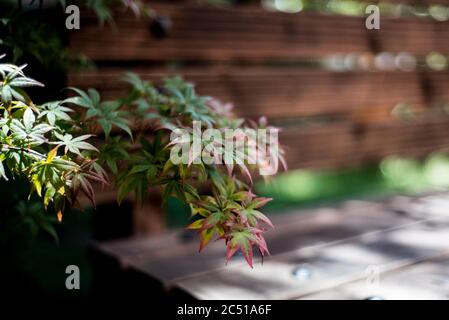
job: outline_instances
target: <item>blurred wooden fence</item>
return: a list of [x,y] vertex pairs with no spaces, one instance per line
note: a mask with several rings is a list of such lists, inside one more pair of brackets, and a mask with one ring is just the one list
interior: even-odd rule
[[[167,4],[151,1],[159,15],[169,18],[171,26],[166,36],[156,38],[151,30],[151,22],[142,18],[137,21],[131,13],[117,15],[117,28],[99,27],[95,18],[85,17],[80,30],[71,32],[70,42],[73,49],[82,52],[97,63],[97,70],[69,75],[69,85],[98,88],[105,99],[117,97],[127,88],[119,79],[124,72],[130,70],[137,72],[146,79],[157,81],[166,74],[179,74],[195,82],[200,93],[215,96],[223,100],[235,103],[238,115],[252,118],[265,115],[286,128],[280,139],[288,148],[288,160],[291,168],[331,168],[377,161],[390,154],[420,157],[436,150],[448,149],[449,145],[449,119],[441,109],[449,100],[449,72],[420,67],[420,61],[431,52],[449,53],[449,23],[427,18],[381,18],[381,30],[366,30],[364,17],[353,17],[305,12],[294,14],[267,11],[255,4],[224,8],[193,4],[185,1]],[[403,51],[418,58],[417,68],[410,70],[375,68],[375,60],[382,51],[397,54]],[[353,54],[345,59],[365,62],[365,66],[341,72],[321,67],[334,54]],[[391,116],[392,109],[401,105],[419,115],[407,120]],[[445,1],[427,1],[435,4]]]

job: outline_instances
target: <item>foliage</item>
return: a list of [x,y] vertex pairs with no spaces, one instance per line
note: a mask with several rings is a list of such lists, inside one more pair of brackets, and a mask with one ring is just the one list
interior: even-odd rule
[[38,82],[25,76],[23,72],[24,66],[20,67],[5,63],[0,65],[0,75],[2,80],[0,87],[0,177],[5,180],[18,177],[26,177],[30,186],[30,195],[35,193],[42,198],[45,208],[52,206],[58,214],[60,220],[64,209],[67,205],[74,205],[80,192],[84,193],[93,201],[92,180],[106,183],[106,173],[91,159],[97,152],[96,148],[86,141],[91,135],[81,135],[68,114],[73,110],[66,106],[67,102],[63,101],[56,101],[40,105],[35,105],[23,89],[33,86],[43,86]]
[[[258,210],[272,199],[256,197],[251,191],[251,171],[263,165],[263,161],[250,165],[247,161],[237,162],[235,168],[221,164],[207,164],[193,160],[188,164],[175,165],[169,158],[174,144],[169,140],[173,130],[183,128],[195,134],[190,127],[193,121],[201,121],[203,128],[215,128],[222,130],[229,128],[242,128],[266,126],[264,118],[258,124],[233,117],[229,103],[224,105],[214,99],[197,95],[192,84],[177,78],[165,79],[162,88],[141,80],[136,74],[127,74],[125,80],[131,87],[128,95],[121,100],[111,101],[102,101],[99,93],[94,88],[86,91],[70,88],[74,95],[64,100],[35,105],[25,91],[26,87],[43,85],[25,76],[22,68],[11,64],[0,64],[0,71],[3,81],[1,85],[0,124],[0,177],[5,180],[17,177],[27,177],[31,192],[41,197],[45,208],[52,206],[60,219],[66,205],[76,205],[79,194],[83,193],[94,203],[93,181],[105,184],[108,180],[104,168],[108,169],[117,188],[117,196],[119,203],[132,192],[138,200],[143,200],[151,188],[160,188],[164,204],[172,195],[190,206],[194,222],[187,228],[199,230],[201,251],[214,236],[226,240],[228,261],[239,248],[248,262],[252,266],[253,244],[258,248],[262,256],[269,253],[263,235],[267,227],[272,227],[270,220]],[[210,193],[201,194],[200,187],[210,183]],[[93,134],[104,136],[103,143],[92,141]],[[77,116],[72,118],[75,107]]]
[[[66,100],[86,110],[79,123],[89,122],[93,127],[89,130],[102,131],[105,136],[105,144],[99,147],[102,151],[99,156],[98,163],[108,168],[113,173],[119,203],[132,192],[137,200],[145,199],[150,189],[160,188],[164,204],[171,195],[190,205],[192,216],[195,220],[188,228],[198,230],[200,237],[200,251],[209,243],[214,236],[224,239],[227,245],[227,261],[231,258],[237,250],[241,250],[248,263],[252,265],[252,246],[256,245],[262,256],[269,253],[263,235],[267,227],[272,227],[270,220],[258,210],[272,199],[256,197],[251,191],[251,171],[263,165],[263,160],[255,165],[250,165],[246,162],[236,162],[236,169],[225,165],[209,165],[191,160],[189,164],[174,164],[170,159],[170,154],[174,144],[170,140],[170,133],[181,128],[195,134],[191,128],[193,121],[201,121],[203,128],[215,128],[223,131],[227,128],[235,128],[266,127],[266,119],[261,119],[258,124],[233,117],[231,104],[223,104],[212,98],[197,95],[192,84],[188,83],[177,77],[165,79],[161,88],[140,79],[137,75],[129,73],[123,78],[130,86],[129,95],[118,101],[102,101],[97,91],[90,89],[86,92],[77,89],[73,89],[77,95]],[[198,187],[210,182],[211,194],[201,194]],[[122,133],[132,136],[132,143],[122,137]],[[281,162],[283,158],[281,149]]]
[[[272,227],[270,220],[258,210],[272,199],[256,197],[251,191],[251,169],[257,169],[263,161],[252,167],[246,163],[237,163],[238,171],[225,165],[207,165],[202,162],[195,163],[192,158],[189,164],[174,165],[170,160],[170,152],[173,145],[169,140],[171,130],[182,128],[190,131],[192,138],[195,133],[191,127],[193,121],[201,121],[203,128],[215,128],[223,131],[227,128],[242,128],[266,126],[264,118],[257,124],[234,117],[231,111],[233,105],[221,103],[213,98],[197,95],[193,85],[178,78],[165,79],[163,86],[159,88],[141,79],[136,74],[127,74],[124,79],[132,86],[128,96],[122,100],[120,110],[126,110],[128,118],[136,125],[135,129],[134,146],[121,148],[128,151],[128,157],[117,157],[115,162],[110,158],[102,160],[105,156],[110,157],[105,153],[101,154],[99,161],[109,166],[112,172],[120,168],[120,173],[115,180],[118,190],[118,201],[122,200],[128,193],[133,192],[138,200],[145,198],[149,189],[156,186],[162,186],[163,203],[172,195],[190,206],[192,215],[196,220],[187,227],[199,231],[200,237],[200,251],[209,243],[214,236],[224,239],[227,245],[227,261],[231,258],[237,250],[241,250],[248,263],[252,265],[252,246],[256,245],[262,256],[269,253],[263,235],[267,227]],[[211,194],[201,195],[198,187],[207,181],[211,184]]]
[[[47,5],[56,5],[45,10],[24,10],[19,6],[20,2],[16,0],[11,0],[0,3],[0,52],[10,52],[14,62],[18,63],[31,58],[47,68],[66,70],[70,68],[83,67],[90,64],[86,57],[73,54],[66,48],[63,35],[65,31],[64,20],[53,18],[55,14],[65,17],[64,11],[68,1],[64,0],[52,1],[47,1]],[[75,3],[81,7],[94,12],[100,23],[113,23],[112,7],[122,5],[125,9],[130,10],[137,16],[145,15],[150,16],[154,15],[153,11],[140,0],[78,0],[69,3]],[[44,8],[46,0],[24,1],[23,5],[30,2],[35,9]],[[59,26],[53,25],[47,21],[62,24]],[[52,18],[48,19],[47,15]]]

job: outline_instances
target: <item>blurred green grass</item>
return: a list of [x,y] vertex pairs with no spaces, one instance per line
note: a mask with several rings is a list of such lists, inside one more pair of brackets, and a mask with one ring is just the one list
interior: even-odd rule
[[411,195],[434,190],[441,190],[449,187],[449,156],[444,154],[433,154],[422,160],[415,160],[393,156],[385,158],[380,164],[362,167],[340,170],[315,171],[307,170],[297,170],[281,174],[267,182],[260,182],[255,186],[256,192],[275,199],[267,205],[266,210],[271,213],[294,207],[304,207],[317,206],[322,204],[356,198],[376,198],[398,193]]
[[[289,209],[317,207],[317,206],[339,202],[350,199],[373,199],[385,197],[397,193],[410,195],[449,188],[449,154],[435,153],[422,160],[407,159],[395,156],[387,157],[378,164],[347,169],[329,170],[297,170],[285,172],[271,178],[268,182],[260,181],[255,184],[254,188],[257,194],[268,197],[274,198],[263,210],[270,214],[277,214]],[[188,210],[180,203],[173,198],[168,202],[167,226],[172,227],[184,227],[189,216]]]

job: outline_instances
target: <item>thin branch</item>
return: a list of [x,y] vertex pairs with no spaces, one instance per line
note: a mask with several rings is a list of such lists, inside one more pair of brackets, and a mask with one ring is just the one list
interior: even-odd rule
[[1,151],[3,152],[11,150],[12,151],[16,151],[25,152],[29,154],[37,157],[41,159],[45,159],[48,157],[34,150],[27,148],[11,146],[6,144],[1,144],[0,152]]

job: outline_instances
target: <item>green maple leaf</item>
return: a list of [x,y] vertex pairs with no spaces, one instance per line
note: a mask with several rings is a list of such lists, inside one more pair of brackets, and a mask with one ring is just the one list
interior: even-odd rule
[[67,113],[73,112],[73,110],[69,108],[62,105],[60,101],[54,101],[56,102],[51,102],[41,105],[42,110],[39,115],[39,118],[46,117],[50,125],[54,126],[56,121],[61,120],[67,121],[71,121],[71,116]]
[[91,137],[93,135],[84,135],[77,137],[74,138],[71,134],[68,134],[62,135],[58,133],[55,133],[55,136],[61,141],[59,142],[55,142],[56,145],[65,147],[65,154],[69,151],[80,156],[81,156],[81,150],[89,150],[98,152],[98,149],[96,148],[92,145],[91,144],[84,141],[85,140]]
[[228,262],[236,252],[240,249],[243,255],[250,267],[253,267],[253,262],[252,264],[253,256],[252,243],[256,240],[255,235],[248,230],[242,230],[240,231],[235,231],[230,234],[230,238],[227,244],[226,259]]

